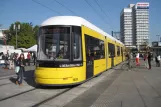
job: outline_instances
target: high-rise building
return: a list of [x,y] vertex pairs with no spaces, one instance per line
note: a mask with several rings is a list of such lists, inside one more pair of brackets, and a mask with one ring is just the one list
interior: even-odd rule
[[121,41],[128,47],[136,47],[138,48],[146,42],[146,44],[149,40],[149,3],[145,2],[140,2],[136,4],[129,4],[129,6],[128,7],[123,9],[120,16],[120,27],[121,37]]

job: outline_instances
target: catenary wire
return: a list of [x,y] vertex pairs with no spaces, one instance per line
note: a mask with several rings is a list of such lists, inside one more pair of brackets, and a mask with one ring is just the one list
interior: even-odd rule
[[105,19],[100,16],[100,15],[92,5],[86,0],[85,1],[94,11],[104,22],[108,25],[110,29],[111,29],[111,28],[107,22],[105,21],[107,20],[103,20]]
[[78,15],[76,13],[63,4],[58,1],[59,0],[53,0],[56,2],[61,5],[61,6],[65,8],[75,15]]
[[[95,2],[102,12],[103,13],[104,13],[107,18],[108,20],[109,18],[105,11],[102,9],[97,0],[94,0]],[[108,23],[111,28],[112,28],[110,24]]]
[[31,0],[34,2],[50,10],[60,15],[63,15],[61,13],[51,8],[44,5],[45,4],[40,4],[42,3],[35,1],[37,0]]

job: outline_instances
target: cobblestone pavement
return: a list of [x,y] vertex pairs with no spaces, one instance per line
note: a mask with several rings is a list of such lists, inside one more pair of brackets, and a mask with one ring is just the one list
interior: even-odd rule
[[[150,70],[144,67],[144,63],[142,60],[142,65],[139,67],[135,68],[135,70],[131,69],[130,71],[124,71],[116,70],[117,73],[113,73],[110,77],[106,78],[103,82],[94,86],[89,90],[84,93],[69,103],[64,106],[65,107],[161,107],[161,67],[155,67],[154,61],[152,64],[152,69]],[[122,72],[123,73],[118,73],[118,72]]]
[[[161,107],[161,67],[155,67],[154,61],[152,64],[152,69],[150,70],[144,67],[144,62],[142,61],[142,65],[134,69],[128,70],[123,70],[120,65],[103,73],[100,75],[80,85],[72,87],[47,87],[35,88],[33,77],[34,70],[31,69],[31,67],[26,68],[27,72],[25,72],[25,78],[23,86],[18,86],[14,84],[15,77],[13,76],[6,78],[0,77],[0,107],[38,107],[36,106],[43,107]],[[5,72],[7,71],[2,71]]]

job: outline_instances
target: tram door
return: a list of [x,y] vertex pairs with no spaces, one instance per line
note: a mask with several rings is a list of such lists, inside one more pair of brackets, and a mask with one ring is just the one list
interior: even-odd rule
[[86,79],[87,79],[93,76],[94,70],[94,54],[92,53],[90,49],[91,43],[90,44],[91,39],[90,41],[91,37],[87,35],[85,35],[85,43],[86,47],[85,45],[86,49]]
[[121,46],[121,50],[122,60],[123,62],[123,50]]
[[115,66],[114,65],[114,55],[112,53],[111,60],[111,67]]
[[108,49],[110,54],[111,62],[111,67],[115,66],[114,65],[114,61],[115,53],[115,48],[114,44],[110,43],[108,43]]
[[94,64],[94,60],[90,60],[90,58],[87,62],[86,60],[86,79],[87,79],[93,76],[93,72]]

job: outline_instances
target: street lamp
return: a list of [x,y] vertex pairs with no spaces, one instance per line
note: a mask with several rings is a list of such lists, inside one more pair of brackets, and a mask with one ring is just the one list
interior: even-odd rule
[[13,28],[16,32],[16,50],[17,48],[17,33],[19,29],[20,31],[20,24],[15,24],[14,23]]

